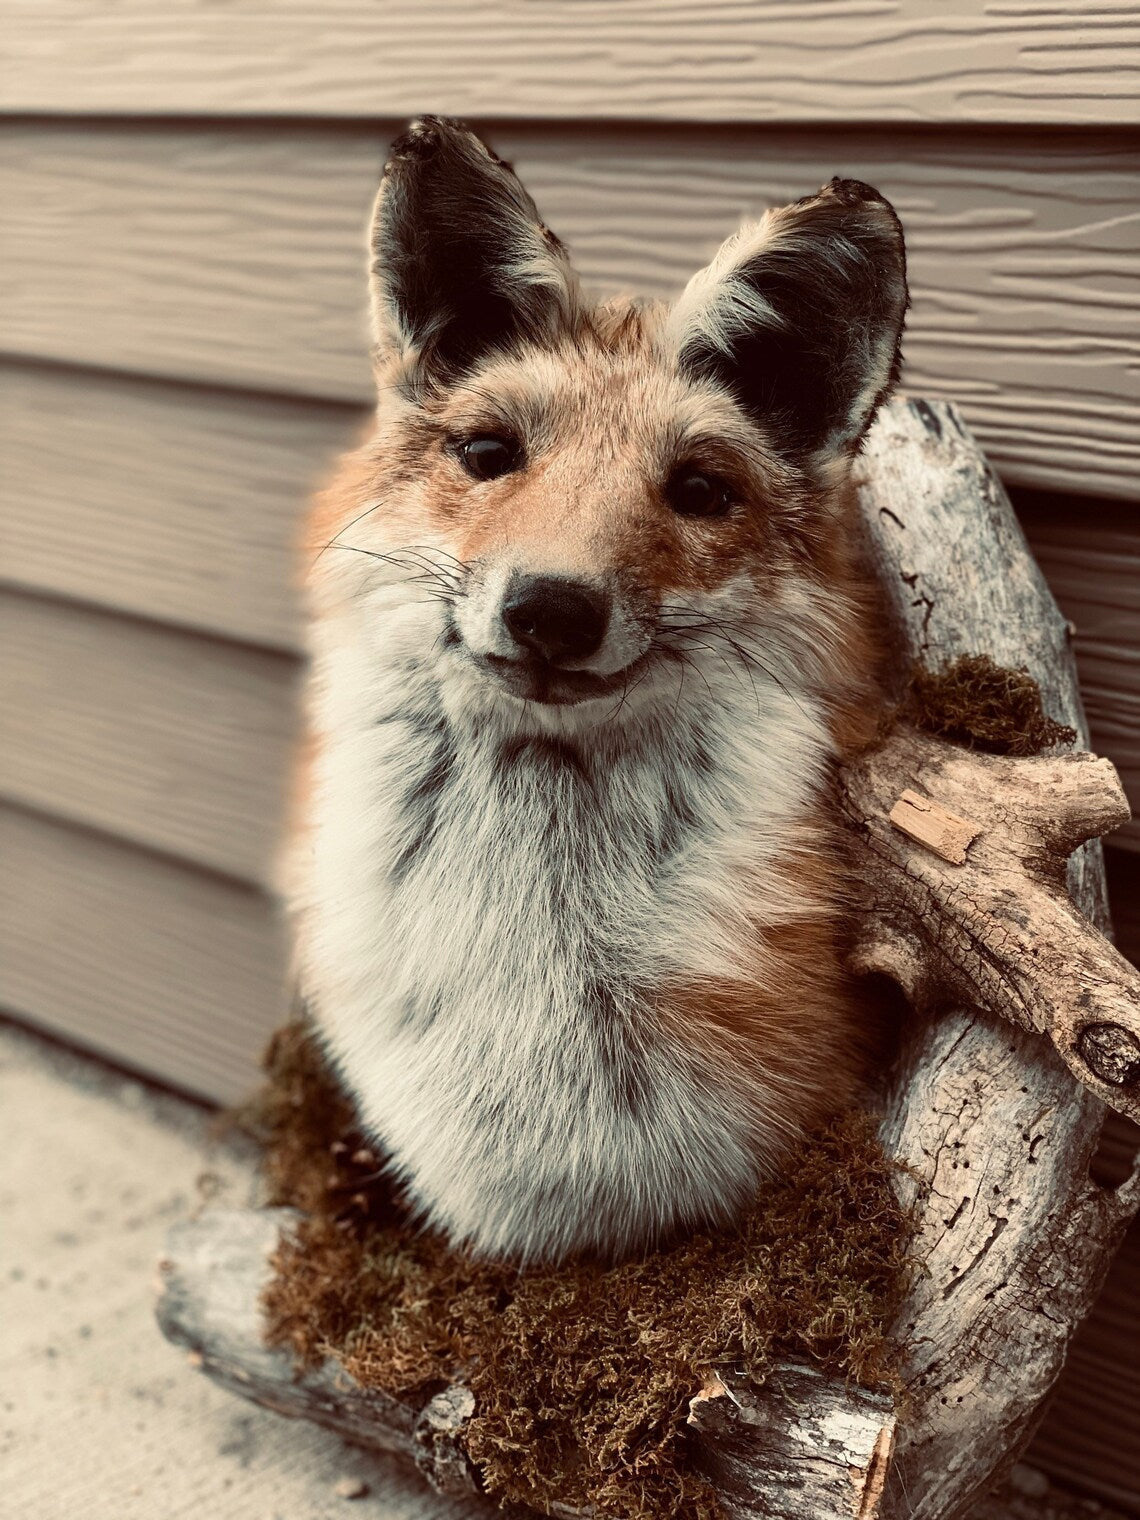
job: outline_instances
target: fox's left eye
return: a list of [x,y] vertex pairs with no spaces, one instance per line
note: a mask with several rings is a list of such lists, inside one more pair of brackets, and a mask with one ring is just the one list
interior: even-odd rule
[[469,474],[480,480],[492,480],[519,468],[521,451],[514,440],[502,436],[487,434],[469,438],[460,445],[458,452],[460,460]]
[[728,482],[718,476],[695,468],[687,467],[678,470],[668,479],[665,491],[666,500],[674,512],[684,516],[707,517],[724,515],[728,511],[733,499],[732,489]]

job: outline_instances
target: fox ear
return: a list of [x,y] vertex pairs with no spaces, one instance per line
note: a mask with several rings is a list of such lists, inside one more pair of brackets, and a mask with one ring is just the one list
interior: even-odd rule
[[577,287],[564,247],[543,224],[534,203],[513,170],[462,124],[437,117],[417,119],[392,147],[374,209],[371,231],[371,288],[375,335],[381,354],[398,354],[411,361],[417,374],[438,384],[465,372],[487,354],[526,339],[542,341],[570,316]]
[[712,263],[693,277],[670,316],[669,328],[683,371],[722,382],[758,422],[764,424],[776,448],[809,468],[856,451],[877,410],[898,378],[902,329],[908,300],[903,230],[890,203],[867,184],[835,178],[816,195],[771,211],[727,241]]

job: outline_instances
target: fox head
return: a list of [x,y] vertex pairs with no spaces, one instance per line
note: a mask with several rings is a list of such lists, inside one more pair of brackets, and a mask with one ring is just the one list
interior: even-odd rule
[[510,166],[461,124],[425,117],[392,146],[370,226],[371,292],[379,399],[375,428],[314,517],[314,603],[355,620],[360,639],[433,676],[448,708],[503,715],[513,727],[565,731],[675,708],[688,669],[697,692],[727,678],[834,689],[853,640],[849,611],[851,465],[877,409],[896,379],[907,294],[903,234],[889,202],[865,184],[843,179],[736,232],[671,305],[623,299],[594,305],[585,296],[567,255]]

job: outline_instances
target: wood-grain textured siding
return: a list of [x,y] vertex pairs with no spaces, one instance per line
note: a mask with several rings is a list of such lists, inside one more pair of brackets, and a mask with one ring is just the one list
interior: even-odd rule
[[273,908],[261,894],[111,839],[0,804],[0,1008],[26,1016],[113,1059],[216,1102],[234,1102],[249,1093],[263,1044],[284,1016],[283,953]]
[[295,542],[301,505],[338,453],[353,443],[367,414],[364,408],[251,396],[119,376],[0,362],[0,574],[13,583],[248,642],[293,649],[298,645]]
[[[905,381],[914,392],[956,398],[1006,478],[1028,484],[1131,497],[1140,465],[1140,313],[1130,281],[1140,237],[1140,147],[1093,136],[1057,144],[863,133],[592,133],[515,129],[495,136],[533,189],[548,221],[568,240],[587,279],[601,287],[673,294],[744,216],[795,198],[838,172],[869,180],[893,199],[906,225],[914,301],[908,323]],[[228,131],[131,125],[91,129],[22,124],[5,128],[0,194],[6,209],[0,245],[0,346],[11,353],[363,403],[372,392],[364,343],[363,221],[378,176],[384,131]]]
[[[431,109],[476,118],[516,164],[593,284],[667,294],[744,218],[842,172],[872,181],[894,200],[907,227],[915,299],[906,348],[910,389],[959,399],[1004,476],[1074,634],[1095,745],[1113,758],[1140,806],[1140,308],[1134,283],[1140,236],[1140,16],[1113,0],[779,0],[575,0],[32,0],[0,0],[0,874],[0,1007],[213,1100],[233,1100],[254,1080],[256,1053],[283,1010],[281,936],[266,890],[276,841],[299,639],[291,544],[306,492],[359,429],[371,398],[364,337],[363,224],[387,142],[401,117]],[[1140,1509],[1135,1230],[1071,1364],[1032,1457],[1077,1485]],[[1140,947],[1139,823],[1111,854],[1114,903],[1128,945]]]
[[[1028,1457],[1078,1492],[1091,1487],[1100,1497],[1132,1514],[1140,1512],[1140,1286],[1140,1221],[1134,1220],[1090,1315],[1074,1336],[1062,1375]],[[1118,945],[1133,962],[1140,965],[1140,857],[1115,852],[1108,855],[1108,880]],[[1121,1118],[1109,1116],[1094,1176],[1104,1186],[1118,1186],[1137,1162],[1140,1128]]]
[[4,740],[0,755],[0,794],[25,806],[72,820],[243,879],[267,880],[282,800],[291,727],[295,661],[283,656],[205,638],[190,637],[163,627],[8,591],[0,593],[0,700]]
[[1109,757],[1117,767],[1136,816],[1107,840],[1112,849],[1140,850],[1140,516],[1131,505],[1016,492],[1015,499],[1027,537],[1061,607],[1072,624],[1081,687],[1095,750]]
[[1067,1357],[1065,1369],[1028,1459],[1046,1467],[1053,1477],[1081,1492],[1094,1474],[1096,1491],[1104,1500],[1137,1513],[1136,1453],[1140,1450],[1140,1306],[1136,1287],[1140,1280],[1140,1228],[1133,1225],[1112,1265],[1105,1286],[1087,1321],[1077,1331]]
[[1115,0],[824,0],[620,0],[500,0],[494,4],[457,0],[264,0],[117,0],[114,5],[57,0],[6,0],[1,108],[14,111],[201,113],[370,117],[432,110],[461,115],[644,120],[851,122],[1136,123],[1140,65],[1140,26],[1134,9]]

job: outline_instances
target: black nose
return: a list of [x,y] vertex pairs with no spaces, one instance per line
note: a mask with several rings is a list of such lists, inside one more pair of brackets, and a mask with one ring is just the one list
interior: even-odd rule
[[605,636],[609,615],[608,600],[603,593],[585,584],[557,577],[515,577],[508,586],[501,612],[502,619],[515,641],[554,664],[588,657],[597,651]]

